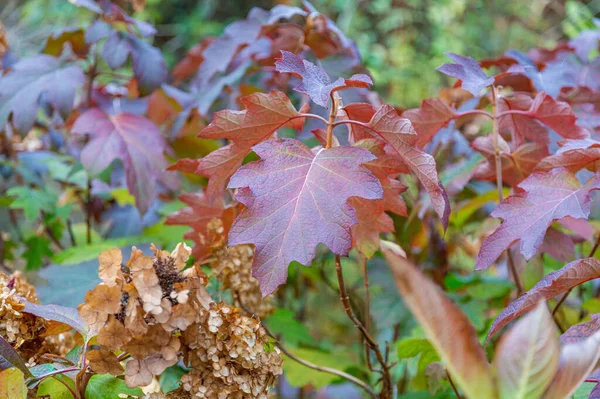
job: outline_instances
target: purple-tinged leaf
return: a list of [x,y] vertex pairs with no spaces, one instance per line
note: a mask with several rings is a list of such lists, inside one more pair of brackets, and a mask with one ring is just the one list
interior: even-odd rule
[[269,11],[269,15],[268,19],[267,24],[271,25],[277,22],[281,19],[285,19],[288,20],[298,15],[305,17],[309,14],[300,8],[283,4],[277,4]]
[[24,360],[20,356],[14,348],[0,335],[0,371],[15,367],[22,371],[26,377],[32,377],[31,373],[27,367]]
[[368,76],[363,74],[353,75],[350,79],[338,78],[333,84],[330,78],[324,70],[311,62],[307,61],[288,51],[281,51],[282,58],[278,59],[275,64],[277,71],[284,73],[290,73],[303,80],[294,90],[309,96],[314,103],[327,108],[332,93],[336,91],[352,87],[369,88],[372,84],[372,79]]
[[518,399],[539,398],[550,383],[557,370],[560,358],[560,345],[557,339],[558,331],[545,302],[541,301],[534,310],[530,312],[512,327],[510,331],[503,336],[498,347],[494,360],[494,366],[498,380],[499,399]]
[[595,164],[600,158],[600,142],[592,139],[583,139],[579,140],[563,140],[559,142],[560,147],[554,154],[543,159],[537,166],[537,170],[549,170],[560,167],[568,169],[572,172],[576,172],[583,168],[589,167],[595,170]]
[[492,265],[501,254],[515,242],[520,241],[520,252],[528,260],[534,256],[543,241],[546,231],[553,222],[569,216],[578,219],[587,219],[590,211],[591,197],[591,191],[600,189],[600,176],[595,177],[582,186],[574,175],[566,169],[559,168],[546,172],[535,172],[518,185],[524,192],[511,195],[507,198],[492,212],[491,216],[504,219],[502,224],[482,242],[481,248],[476,260],[476,269],[485,269]]
[[455,62],[455,64],[445,64],[437,68],[438,71],[461,80],[462,84],[462,88],[470,92],[476,97],[482,89],[493,84],[494,80],[493,78],[486,75],[477,61],[470,57],[466,57],[452,53],[443,53]]
[[338,255],[346,256],[352,245],[351,226],[357,223],[355,211],[346,203],[351,196],[369,199],[382,199],[382,188],[378,179],[362,165],[376,158],[364,148],[343,146],[317,150],[315,155],[305,144],[293,139],[280,139],[267,141],[252,148],[261,160],[244,165],[230,179],[229,188],[241,188],[236,198],[246,206],[232,226],[229,235],[229,245],[255,244],[253,275],[260,283],[263,295],[269,294],[286,281],[288,265],[294,261],[309,266],[314,257],[316,246],[321,242]]
[[53,304],[45,305],[40,305],[34,304],[22,298],[19,301],[25,305],[23,312],[32,314],[47,320],[53,320],[70,326],[84,336],[88,333],[88,328],[84,321],[80,317],[77,309]]
[[109,24],[101,20],[96,20],[86,29],[85,34],[85,42],[89,44],[97,43],[99,41],[108,37],[113,30]]
[[125,32],[121,32],[113,31],[104,44],[102,51],[102,56],[110,68],[115,69],[121,67],[131,55],[133,71],[135,76],[139,83],[139,88],[142,95],[150,94],[154,90],[158,88],[166,81],[168,74],[167,68],[161,52],[156,48],[133,35]]
[[559,261],[567,263],[575,259],[576,255],[575,250],[575,242],[572,236],[565,233],[553,227],[550,227],[545,234],[544,241],[540,249],[542,253],[548,254]]
[[417,147],[418,136],[408,119],[400,117],[395,109],[388,105],[383,105],[373,116],[369,123],[371,135],[382,141],[388,145],[393,156],[407,165],[411,172],[415,174],[429,195],[434,209],[440,218],[444,227],[447,227],[450,210],[449,200],[446,192],[439,179],[434,158]]
[[441,129],[449,124],[455,116],[455,111],[449,105],[438,99],[427,99],[422,101],[421,108],[412,109],[405,111],[402,116],[409,119],[418,134],[418,146],[423,147],[429,143],[436,133]]
[[115,115],[109,115],[97,108],[92,108],[81,115],[75,122],[71,130],[71,134],[90,134],[91,138],[84,148],[81,153],[81,161],[86,170],[93,175],[97,175],[109,166],[113,161],[118,160],[122,162],[125,169],[127,185],[130,191],[136,199],[136,205],[143,214],[157,196],[157,177],[162,177],[167,163],[164,154],[167,148],[167,144],[157,127],[150,121],[138,115],[123,113]]
[[486,357],[485,351],[479,342],[476,332],[465,315],[456,304],[446,297],[439,287],[422,274],[422,272],[395,251],[387,246],[382,246],[383,253],[394,277],[398,289],[405,303],[424,330],[426,335],[444,362],[454,380],[465,393],[467,398],[488,399],[493,399],[497,398],[495,383],[492,374],[492,369]]
[[13,122],[18,131],[26,133],[31,129],[35,122],[39,104],[42,98],[46,101],[64,117],[68,116],[74,105],[76,90],[85,84],[85,77],[82,71],[76,66],[67,64],[63,65],[59,59],[48,55],[39,55],[22,60],[13,66],[7,74],[0,76],[0,130],[4,127],[11,115]]
[[545,301],[555,297],[565,292],[578,285],[596,278],[600,277],[600,261],[594,258],[585,258],[569,263],[562,268],[545,276],[532,288],[512,303],[500,313],[493,323],[488,334],[488,339],[511,321],[534,308],[541,301]]
[[566,331],[561,335],[560,340],[565,344],[569,344],[578,342],[584,340],[600,331],[600,313],[591,315],[592,320],[587,322],[576,324],[572,326]]
[[570,398],[576,390],[585,380],[596,366],[600,358],[600,333],[597,333],[583,341],[563,346],[558,370],[549,386],[547,388],[541,399],[561,399]]

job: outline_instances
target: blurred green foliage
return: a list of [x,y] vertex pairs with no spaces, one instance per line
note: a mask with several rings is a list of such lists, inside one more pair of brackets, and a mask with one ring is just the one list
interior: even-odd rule
[[[376,88],[388,102],[401,107],[415,107],[424,98],[435,96],[440,89],[450,82],[434,69],[447,61],[442,53],[451,52],[468,55],[478,59],[498,55],[509,49],[525,51],[536,46],[551,46],[562,38],[575,36],[577,32],[594,27],[593,18],[600,10],[600,1],[531,0],[527,2],[519,0],[502,1],[486,0],[314,0],[313,4],[322,12],[333,18],[343,31],[356,41],[366,64],[376,83]],[[157,25],[158,31],[155,41],[164,51],[168,64],[173,65],[191,47],[205,37],[219,35],[227,24],[244,17],[252,7],[269,8],[279,2],[298,5],[299,1],[265,0],[147,0],[146,8],[135,15]],[[6,5],[0,7],[0,16],[7,28],[12,48],[19,53],[28,53],[37,49],[47,34],[65,27],[82,25],[90,14],[71,6],[67,0],[7,0]]]

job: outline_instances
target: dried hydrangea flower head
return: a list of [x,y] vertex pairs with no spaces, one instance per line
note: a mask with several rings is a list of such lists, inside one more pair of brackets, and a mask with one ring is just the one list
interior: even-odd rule
[[[208,279],[197,264],[185,269],[192,249],[181,243],[171,253],[152,247],[155,256],[146,256],[134,246],[130,259],[124,265],[120,250],[116,249],[104,252],[99,256],[99,275],[103,282],[88,293],[79,309],[81,317],[97,335],[97,345],[88,352],[89,365],[95,372],[119,375],[124,371],[126,383],[131,387],[148,385],[168,367],[177,363],[183,354],[192,371],[181,379],[188,398],[191,393],[202,398],[266,398],[270,387],[282,372],[282,359],[278,350],[269,345],[269,338],[258,320],[241,314],[239,309],[225,303],[214,304],[206,289]],[[131,356],[124,369],[115,354],[119,349]],[[245,261],[251,262],[251,249],[244,248]]]
[[39,303],[38,299],[35,293],[35,288],[30,284],[26,280],[18,271],[10,276],[0,273],[0,335],[15,347],[25,359],[27,359],[37,353],[43,341],[39,334],[43,331],[46,324],[44,320],[31,314],[23,313],[24,305],[19,301],[19,297],[25,298],[28,302]]
[[224,289],[229,289],[237,302],[247,311],[261,318],[263,318],[271,314],[274,309],[271,303],[273,296],[268,296],[263,299],[258,281],[252,275],[252,267],[254,251],[252,245],[239,245],[231,247],[223,247],[213,252],[214,260],[210,265],[217,279],[221,282]]
[[267,398],[269,387],[273,385],[276,379],[282,372],[282,360],[279,350],[269,345],[269,337],[258,320],[241,314],[238,309],[222,302],[218,304],[213,303],[209,310],[199,313],[198,322],[182,333],[183,344],[188,348],[187,361],[193,370],[182,377],[182,387],[196,397],[210,399],[233,398]]
[[90,367],[97,372],[108,372],[119,375],[122,370],[119,362],[112,351],[123,350],[129,353],[132,358],[126,364],[125,375],[127,384],[131,386],[147,385],[152,382],[153,377],[160,374],[168,367],[177,363],[181,346],[179,338],[172,333],[184,330],[194,322],[201,309],[209,309],[211,299],[205,288],[208,279],[197,265],[183,271],[191,252],[190,248],[182,243],[171,253],[152,247],[155,256],[145,256],[142,251],[134,247],[130,258],[125,265],[119,248],[104,252],[99,256],[99,276],[103,282],[86,294],[85,301],[79,308],[81,317],[97,335],[98,351],[90,359]]

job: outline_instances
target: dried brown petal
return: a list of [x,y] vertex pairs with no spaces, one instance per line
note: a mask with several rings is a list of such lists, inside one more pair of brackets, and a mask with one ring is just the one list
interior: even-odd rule
[[145,334],[148,329],[148,325],[144,319],[143,310],[137,298],[130,298],[127,304],[125,312],[125,326],[134,336],[139,335]]
[[174,259],[177,270],[182,270],[185,266],[193,250],[189,246],[184,243],[179,243],[174,250],[170,254],[173,259]]
[[135,387],[146,386],[152,383],[153,377],[152,373],[148,369],[146,363],[139,360],[133,359],[126,362],[125,379],[127,386],[131,387]]
[[105,324],[109,314],[103,312],[99,312],[91,303],[84,303],[78,306],[79,315],[88,326],[91,334],[97,333]]
[[100,329],[97,336],[97,343],[108,349],[115,351],[121,349],[123,345],[130,341],[132,337],[130,331],[119,321],[113,316],[109,316],[108,322],[104,328]]
[[104,284],[100,284],[93,289],[87,292],[85,299],[85,303],[89,305],[99,312],[107,314],[115,314],[119,312],[121,307],[121,298],[122,294],[121,289],[117,286],[110,287]]
[[122,279],[121,267],[123,260],[121,251],[118,247],[110,250],[102,252],[98,257],[99,263],[99,268],[98,275],[107,286],[112,287],[117,284],[117,278]]
[[121,375],[123,372],[123,368],[115,354],[107,350],[101,350],[92,350],[87,352],[87,359],[91,368],[95,372],[100,374],[104,374],[108,373],[115,376]]

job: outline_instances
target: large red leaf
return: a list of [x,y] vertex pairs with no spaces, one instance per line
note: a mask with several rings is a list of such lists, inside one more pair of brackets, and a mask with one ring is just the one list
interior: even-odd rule
[[546,390],[541,399],[561,399],[570,398],[576,390],[584,381],[596,366],[600,358],[600,333],[597,333],[583,341],[565,345],[562,349],[560,362],[558,370],[553,380]]
[[275,64],[277,71],[284,73],[290,73],[300,78],[302,81],[294,90],[308,95],[313,102],[323,107],[327,107],[330,99],[331,93],[340,90],[352,87],[356,87],[369,88],[373,83],[369,76],[362,74],[354,75],[348,79],[340,78],[333,82],[323,69],[308,61],[303,59],[288,51],[281,51],[282,57]]
[[421,148],[428,143],[440,129],[446,126],[455,116],[455,111],[448,105],[444,102],[438,99],[427,99],[422,101],[421,108],[412,109],[405,111],[402,116],[409,119],[419,135],[418,140],[418,144]]
[[[533,172],[541,159],[549,155],[547,145],[536,143],[525,143],[520,146],[513,152],[503,138],[499,135],[498,140],[498,146],[501,154],[502,176],[502,181],[514,188]],[[475,138],[471,145],[474,149],[484,155],[486,161],[478,165],[474,173],[475,178],[482,180],[496,181],[496,169],[495,154],[493,142],[493,137],[489,136]]]
[[467,318],[455,304],[434,284],[406,259],[400,256],[390,249],[383,248],[384,255],[393,274],[399,291],[404,301],[422,327],[426,334],[445,364],[455,382],[462,388],[468,398],[495,399],[497,396],[491,368],[484,351],[478,340],[477,334]]
[[12,66],[9,72],[4,75],[0,75],[0,130],[3,129],[11,114],[14,125],[20,132],[27,133],[33,126],[37,115],[39,103],[43,98],[66,118],[73,108],[76,91],[85,83],[85,77],[80,68],[72,64],[64,64],[57,58],[47,55],[38,55],[21,61]]
[[508,129],[512,133],[516,146],[528,140],[543,144],[547,144],[549,140],[548,132],[543,125],[547,126],[563,137],[569,139],[583,139],[589,137],[589,133],[584,129],[576,125],[577,119],[568,103],[556,100],[544,92],[540,92],[532,101],[527,95],[519,94],[512,97],[499,99],[499,113],[510,110],[522,111],[521,113],[513,114],[505,114],[500,120],[500,130]]
[[383,105],[373,116],[369,124],[372,128],[371,134],[384,142],[387,146],[388,151],[405,164],[414,173],[430,196],[434,209],[441,219],[443,226],[447,226],[450,210],[450,206],[447,194],[439,179],[434,158],[422,150],[417,146],[418,136],[408,119],[400,117],[395,109],[388,105]]
[[488,339],[511,321],[534,308],[538,302],[548,300],[567,291],[576,286],[593,279],[600,277],[600,261],[594,258],[585,258],[569,263],[560,269],[547,275],[525,294],[510,304],[507,308],[502,311],[494,321],[488,334]]
[[512,329],[502,337],[494,359],[494,365],[498,381],[499,399],[520,399],[539,398],[550,383],[557,370],[560,358],[560,345],[557,338],[558,332],[553,319],[544,301],[538,303],[537,307],[516,323]]
[[350,227],[356,223],[356,214],[347,202],[350,197],[360,197],[368,199],[382,199],[382,188],[378,179],[361,164],[373,160],[374,156],[364,148],[343,146],[318,150],[315,155],[305,144],[293,139],[268,140],[252,148],[262,160],[243,165],[231,178],[229,188],[241,188],[236,198],[246,206],[234,223],[229,234],[229,245],[245,244],[255,244],[254,275],[259,281],[262,293],[266,295],[274,291],[278,286],[286,281],[288,264],[295,261],[308,266],[315,256],[315,247],[321,242],[337,254],[346,256],[352,245]]
[[600,142],[592,139],[583,139],[579,140],[564,140],[558,143],[562,146],[554,154],[542,160],[537,167],[538,170],[549,170],[560,167],[566,168],[572,172],[576,172],[581,169],[587,167],[595,169],[595,164],[600,158]]
[[[376,110],[371,104],[365,103],[352,103],[342,108],[343,113],[345,113],[348,119],[359,121],[364,123],[368,123],[376,112]],[[352,125],[348,125],[349,135],[349,141],[352,145],[360,141],[360,140],[372,138],[372,135],[369,129],[362,126],[350,124]]]
[[520,252],[528,260],[535,255],[543,240],[547,229],[553,222],[568,216],[579,219],[587,219],[590,211],[591,197],[589,192],[600,189],[600,177],[595,177],[582,186],[574,175],[567,170],[562,168],[552,170],[548,172],[536,172],[518,185],[525,192],[514,194],[507,198],[492,212],[491,216],[504,219],[503,223],[490,235],[484,239],[476,261],[476,269],[485,269],[492,265],[501,254],[515,242],[520,241]]
[[443,53],[448,57],[452,59],[456,64],[445,64],[437,68],[437,70],[445,74],[456,78],[461,81],[462,88],[470,92],[476,97],[482,89],[494,83],[494,78],[489,77],[485,74],[476,60],[470,57],[466,57],[452,53]]
[[90,139],[81,152],[81,161],[86,170],[93,175],[97,175],[109,166],[114,160],[121,160],[125,170],[127,185],[136,200],[136,205],[143,214],[157,195],[157,178],[162,175],[167,163],[164,154],[167,148],[167,144],[156,125],[147,119],[138,115],[127,113],[110,115],[97,108],[92,108],[81,115],[75,122],[71,130],[72,134],[90,134]]
[[215,113],[212,122],[199,133],[198,137],[210,139],[230,139],[233,143],[217,150],[197,161],[187,159],[181,160],[170,166],[168,170],[178,170],[203,176],[208,177],[209,181],[206,193],[209,200],[214,201],[221,196],[231,176],[241,165],[245,156],[251,152],[253,146],[272,137],[277,130],[285,126],[297,129],[301,128],[303,124],[303,118],[298,118],[298,113],[285,94],[278,91],[272,91],[268,93],[256,93],[243,97],[240,101],[246,106],[244,111],[225,110]]

